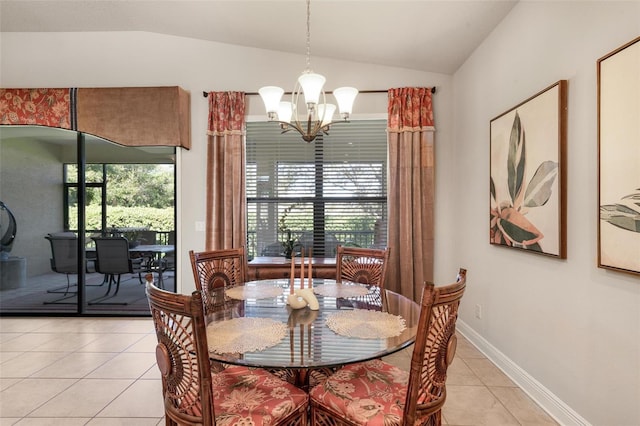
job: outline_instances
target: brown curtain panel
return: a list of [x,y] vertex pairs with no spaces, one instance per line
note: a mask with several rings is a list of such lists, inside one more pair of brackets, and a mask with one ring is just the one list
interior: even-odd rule
[[243,247],[246,243],[246,231],[245,208],[246,204],[245,189],[245,156],[244,141],[245,119],[245,92],[209,92],[208,97],[209,103],[207,165],[206,234],[206,250],[212,250]]
[[388,228],[388,243],[390,254],[387,276],[387,288],[400,293],[416,301],[420,300],[424,281],[433,281],[434,223],[434,129],[431,88],[398,88],[388,90],[388,139],[389,161],[388,200],[389,211]]

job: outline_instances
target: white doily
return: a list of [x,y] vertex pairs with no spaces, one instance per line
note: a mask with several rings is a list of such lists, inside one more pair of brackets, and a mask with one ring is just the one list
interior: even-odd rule
[[360,309],[353,309],[355,310],[342,311],[331,314],[326,318],[326,323],[329,328],[336,333],[343,336],[367,339],[375,339],[392,337],[400,335],[406,328],[405,320],[400,316],[393,315],[385,312]]
[[220,354],[229,353],[242,353],[256,351],[260,351],[277,344],[284,338],[288,329],[286,324],[267,318],[248,318],[243,317],[230,320],[210,323],[207,327],[207,335],[209,350]]
[[369,290],[366,286],[358,284],[347,284],[337,283],[328,285],[324,284],[318,285],[313,287],[314,293],[325,296],[330,297],[340,297],[344,298],[353,297],[363,296],[369,293]]
[[248,286],[244,285],[242,286],[236,286],[225,290],[225,293],[229,298],[241,300],[252,299],[262,299],[273,298],[282,295],[284,288],[270,285],[262,285]]

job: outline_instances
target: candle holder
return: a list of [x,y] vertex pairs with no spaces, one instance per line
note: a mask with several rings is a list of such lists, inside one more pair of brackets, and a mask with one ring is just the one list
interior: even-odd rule
[[305,299],[294,293],[287,296],[287,304],[293,309],[301,309],[307,306],[308,303]]
[[287,304],[293,309],[301,309],[308,306],[310,310],[315,311],[319,310],[319,303],[313,291],[312,276],[312,263],[311,250],[309,251],[308,282],[308,287],[305,289],[305,265],[304,248],[302,248],[301,253],[300,278],[300,288],[295,290],[294,268],[295,258],[291,258],[290,287],[290,293],[287,298]]
[[319,303],[314,293],[312,288],[307,288],[303,289],[299,289],[295,291],[295,295],[303,299],[306,305],[308,305],[309,309],[315,311],[319,310]]

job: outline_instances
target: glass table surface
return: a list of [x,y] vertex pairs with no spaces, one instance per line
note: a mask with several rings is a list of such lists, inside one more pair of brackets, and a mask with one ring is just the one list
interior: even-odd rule
[[[382,357],[400,350],[412,344],[415,339],[420,309],[419,305],[410,299],[388,290],[379,293],[377,287],[370,288],[368,296],[346,297],[330,297],[316,294],[320,309],[314,312],[307,307],[300,309],[293,309],[286,303],[289,292],[289,278],[254,281],[245,283],[248,297],[242,300],[226,298],[225,308],[207,316],[207,324],[241,317],[260,318],[268,318],[287,325],[284,338],[274,345],[265,349],[240,353],[218,353],[210,351],[210,360],[232,364],[268,368],[309,369],[338,366]],[[331,330],[325,322],[331,314],[355,308],[376,310],[399,316],[403,319],[406,327],[398,336],[383,338],[360,338],[341,335]],[[264,286],[280,287],[282,292],[272,291],[264,298],[251,298],[251,290],[258,291]],[[313,287],[336,285],[336,280],[313,278]],[[299,286],[299,278],[294,281],[294,287]],[[346,282],[342,285],[360,285]]]

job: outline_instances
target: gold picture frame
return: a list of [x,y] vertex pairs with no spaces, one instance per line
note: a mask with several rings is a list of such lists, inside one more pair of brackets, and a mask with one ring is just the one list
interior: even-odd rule
[[640,275],[640,36],[597,60],[598,175],[598,267],[628,273]]
[[490,243],[559,258],[566,259],[566,173],[567,80],[560,80],[490,121]]

